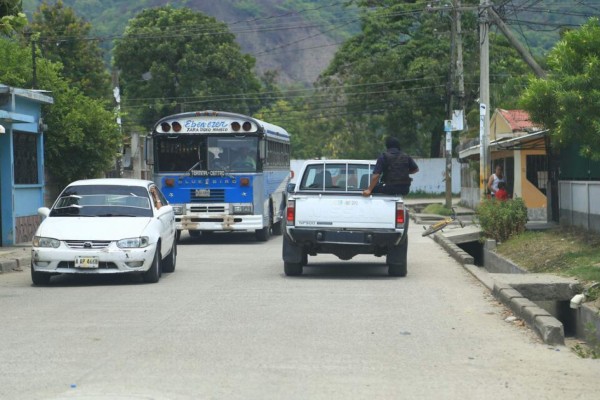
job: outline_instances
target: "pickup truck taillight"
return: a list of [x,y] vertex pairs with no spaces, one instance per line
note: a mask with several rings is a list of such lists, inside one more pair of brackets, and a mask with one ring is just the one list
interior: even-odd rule
[[405,214],[404,207],[403,203],[396,203],[396,228],[400,228],[404,226],[405,218]]
[[288,200],[287,204],[286,215],[286,224],[289,225],[294,225],[295,221],[295,200]]

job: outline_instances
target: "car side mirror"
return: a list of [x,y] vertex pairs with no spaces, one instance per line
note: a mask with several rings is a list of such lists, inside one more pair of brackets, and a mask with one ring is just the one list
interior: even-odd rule
[[50,209],[47,207],[39,207],[37,211],[39,215],[43,217],[44,218],[48,217],[50,213]]
[[294,183],[288,183],[287,188],[288,189],[286,189],[288,193],[291,193],[295,191],[296,184]]
[[174,212],[172,206],[170,205],[163,205],[157,210],[156,215],[158,217],[160,217],[166,214]]

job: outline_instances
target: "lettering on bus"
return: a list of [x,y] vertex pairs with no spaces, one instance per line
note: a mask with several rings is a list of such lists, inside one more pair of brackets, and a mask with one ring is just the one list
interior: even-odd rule
[[207,121],[187,120],[183,124],[187,132],[194,133],[201,133],[224,132],[230,132],[229,122],[224,120],[218,121]]
[[190,171],[190,176],[201,176],[199,177],[206,176],[223,176],[225,175],[225,171],[217,170],[218,171],[198,170],[194,170]]

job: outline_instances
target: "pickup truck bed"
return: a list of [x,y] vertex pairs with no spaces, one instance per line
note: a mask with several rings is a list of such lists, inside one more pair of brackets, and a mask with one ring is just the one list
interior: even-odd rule
[[284,272],[288,275],[300,275],[308,261],[308,255],[333,254],[343,260],[348,260],[359,254],[372,254],[379,257],[385,255],[391,276],[405,276],[407,272],[407,246],[408,213],[401,197],[380,194],[367,197],[362,196],[362,191],[370,181],[374,161],[366,160],[312,160],[305,163],[298,181],[288,199],[286,213],[286,226],[283,245]]

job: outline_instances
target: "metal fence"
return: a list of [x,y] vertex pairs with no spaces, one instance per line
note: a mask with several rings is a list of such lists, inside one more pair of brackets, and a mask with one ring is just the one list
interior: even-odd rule
[[575,226],[594,231],[600,232],[600,202],[596,199],[600,198],[600,181],[559,181],[559,191],[560,223],[564,225]]

